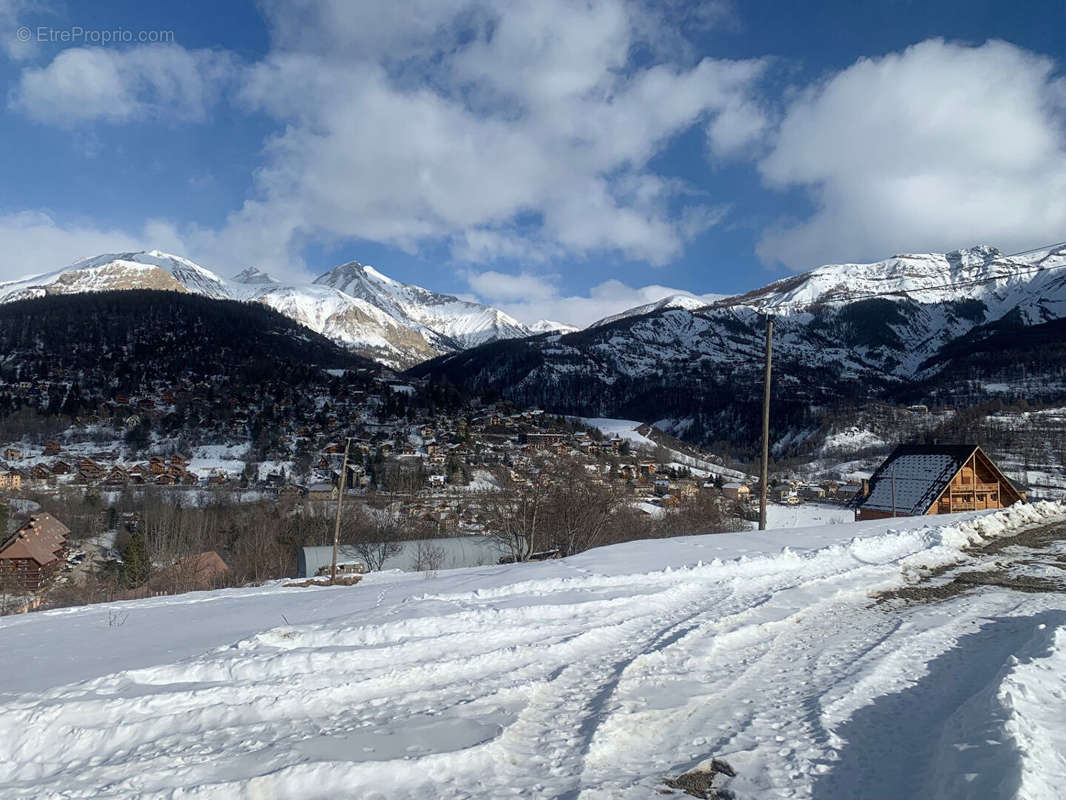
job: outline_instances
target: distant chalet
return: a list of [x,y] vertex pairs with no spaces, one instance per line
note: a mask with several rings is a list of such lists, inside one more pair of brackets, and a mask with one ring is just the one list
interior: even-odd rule
[[33,515],[9,537],[0,544],[0,579],[8,590],[14,589],[30,592],[37,592],[46,584],[61,564],[67,544],[67,538],[70,532],[68,528],[47,512]]
[[868,520],[894,517],[953,513],[967,511],[1004,508],[1025,499],[1024,494],[1018,490],[987,455],[977,445],[899,445],[869,480],[868,489],[856,499],[856,520]]

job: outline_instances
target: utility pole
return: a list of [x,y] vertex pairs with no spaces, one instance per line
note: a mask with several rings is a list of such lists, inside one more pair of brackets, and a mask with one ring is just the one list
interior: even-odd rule
[[895,463],[892,463],[890,470],[891,492],[892,516],[894,519],[897,515],[896,508],[896,495],[895,472]]
[[769,431],[771,384],[772,346],[773,328],[773,315],[767,315],[766,322],[765,367],[763,408],[762,441],[760,492],[759,530],[766,530],[766,524],[768,477]]
[[340,477],[333,543],[331,571],[331,584],[336,584],[336,576],[338,556],[339,537],[346,480],[347,467],[351,437],[346,437],[345,449]]

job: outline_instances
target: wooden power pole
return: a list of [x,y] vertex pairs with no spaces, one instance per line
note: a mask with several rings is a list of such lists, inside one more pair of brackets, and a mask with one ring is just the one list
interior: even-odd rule
[[346,440],[342,468],[339,481],[339,488],[333,540],[333,545],[331,571],[331,584],[335,584],[337,567],[338,555],[339,537],[341,522],[348,460],[351,437],[347,437]]
[[765,368],[763,406],[760,490],[759,530],[766,530],[766,525],[768,481],[769,428],[770,412],[773,316],[767,315],[766,323]]

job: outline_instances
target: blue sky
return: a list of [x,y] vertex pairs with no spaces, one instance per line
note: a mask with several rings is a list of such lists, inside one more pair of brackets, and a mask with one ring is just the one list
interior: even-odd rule
[[147,247],[177,252],[227,276],[254,265],[295,281],[353,259],[369,263],[398,279],[491,302],[529,322],[544,316],[579,323],[676,291],[735,293],[823,263],[876,260],[901,251],[942,250],[988,242],[1008,251],[1066,239],[1066,82],[1063,77],[1064,4],[1022,3],[836,2],[789,7],[780,3],[448,0],[145,4],[132,2],[60,3],[49,0],[0,0],[0,79],[5,84],[0,193],[0,280],[57,268],[80,256]]

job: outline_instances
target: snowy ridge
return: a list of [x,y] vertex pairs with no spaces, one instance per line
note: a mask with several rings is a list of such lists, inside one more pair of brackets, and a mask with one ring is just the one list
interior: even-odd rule
[[[1038,504],[993,513],[899,519],[787,531],[701,536],[617,545],[555,562],[446,571],[433,580],[410,574],[374,574],[355,587],[294,589],[275,585],[59,610],[0,620],[0,666],[7,677],[0,711],[0,794],[12,798],[389,796],[395,798],[500,796],[648,798],[655,795],[663,780],[712,757],[725,759],[738,773],[726,786],[739,797],[933,797],[947,767],[1000,763],[1011,753],[987,742],[1012,736],[1037,774],[1056,765],[1046,747],[1063,733],[1063,718],[1039,702],[1037,690],[1061,703],[1060,676],[1036,660],[1062,657],[1030,643],[1039,626],[1066,628],[1066,599],[1062,594],[1022,595],[992,589],[960,601],[886,609],[872,606],[869,592],[901,586],[923,568],[965,560],[961,547],[1066,518],[1066,505]],[[1013,702],[1009,724],[972,703],[959,715],[955,699],[980,698],[991,680],[1034,702]],[[987,797],[998,770],[947,773],[947,788]],[[951,671],[938,665],[958,651],[965,655]],[[1015,653],[1029,662],[1010,670]],[[915,756],[932,769],[913,770]],[[21,668],[32,652],[36,669]],[[1062,638],[1042,635],[1056,649]]]
[[980,299],[988,306],[990,316],[997,317],[1021,303],[1027,302],[1031,309],[1043,303],[1055,306],[1055,316],[1066,315],[1066,269],[1066,248],[1045,250],[1014,257],[1005,256],[992,246],[977,246],[942,254],[904,254],[875,263],[826,265],[805,274],[773,283],[762,289],[722,301],[721,306],[745,305],[760,309],[771,308],[778,313],[793,313],[819,303],[842,304],[871,295],[887,294],[889,299],[907,299],[926,304],[938,304]]

